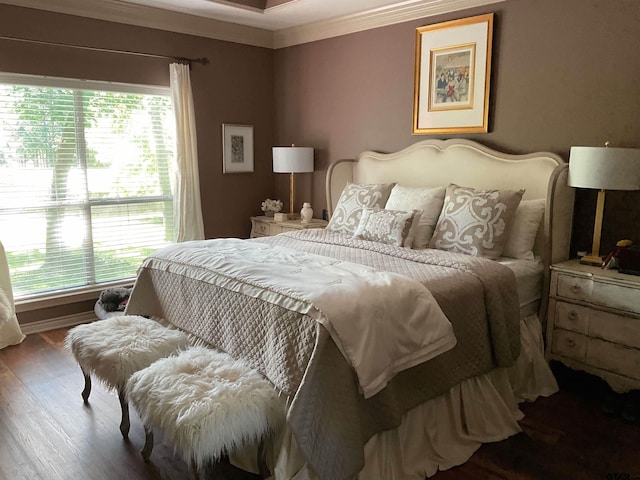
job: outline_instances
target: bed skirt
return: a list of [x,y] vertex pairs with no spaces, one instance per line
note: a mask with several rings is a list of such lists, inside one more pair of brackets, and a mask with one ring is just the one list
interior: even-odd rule
[[[535,400],[539,396],[548,396],[558,391],[558,386],[544,357],[541,327],[536,314],[521,319],[521,332],[522,352],[516,364],[508,369],[502,368],[468,379],[453,387],[446,393],[435,398],[408,412],[398,428],[377,434],[365,445],[365,466],[358,476],[358,480],[382,479],[397,480],[422,480],[433,475],[439,470],[445,470],[466,462],[483,443],[501,441],[521,431],[518,422],[524,416],[518,407],[518,402]],[[318,480],[298,448],[292,432],[286,427],[273,446],[271,471],[275,480]],[[245,452],[242,458],[234,457],[233,461],[240,467],[252,470],[253,452]]]

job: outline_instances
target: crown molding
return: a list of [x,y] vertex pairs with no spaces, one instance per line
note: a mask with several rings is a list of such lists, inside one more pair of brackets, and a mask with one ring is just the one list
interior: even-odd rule
[[390,6],[299,26],[275,31],[231,23],[204,17],[150,7],[125,3],[117,0],[101,0],[97,2],[81,0],[0,0],[0,3],[138,26],[267,48],[277,49],[339,36],[470,8],[503,2],[507,0],[409,0]]
[[179,33],[273,49],[273,32],[269,30],[236,24],[188,14],[126,3],[115,0],[101,0],[97,2],[81,0],[0,0],[1,3],[30,8],[132,25],[157,29]]
[[411,0],[387,7],[383,7],[365,12],[280,30],[274,33],[273,48],[278,49],[339,36],[385,26],[424,18],[466,9],[502,2],[507,0]]

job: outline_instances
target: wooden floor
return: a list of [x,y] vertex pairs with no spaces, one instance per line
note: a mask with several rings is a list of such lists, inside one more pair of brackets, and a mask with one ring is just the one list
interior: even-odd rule
[[[117,397],[95,381],[88,408],[83,405],[80,395],[83,385],[82,375],[73,358],[62,349],[66,329],[62,329],[29,336],[21,345],[0,350],[0,480],[15,480],[81,480],[128,480],[159,479],[174,480],[190,478],[186,465],[174,457],[170,445],[156,445],[150,465],[143,462],[138,451],[144,442],[142,426],[133,411],[130,442],[123,441],[118,428],[120,412]],[[585,375],[561,375],[561,390],[558,394],[521,407],[526,416],[521,423],[524,432],[504,441],[485,445],[464,465],[435,475],[434,480],[482,479],[562,479],[640,480],[640,427],[602,412],[601,401],[606,390],[601,383]]]

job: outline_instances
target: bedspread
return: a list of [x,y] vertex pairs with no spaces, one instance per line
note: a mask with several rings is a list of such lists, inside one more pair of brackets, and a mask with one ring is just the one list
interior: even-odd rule
[[297,249],[408,276],[426,285],[452,324],[458,343],[454,348],[426,362],[398,373],[385,389],[367,400],[360,394],[355,374],[326,330],[308,315],[295,312],[261,299],[212,285],[200,279],[173,273],[165,269],[141,268],[127,308],[129,314],[157,315],[232,355],[244,358],[267,377],[278,389],[291,396],[287,420],[303,453],[320,478],[336,480],[351,478],[364,466],[363,446],[370,437],[380,431],[397,427],[404,413],[427,400],[443,393],[462,380],[487,372],[499,366],[510,366],[519,354],[519,317],[515,279],[509,269],[492,261],[464,255],[430,250],[415,251],[358,240],[320,229],[314,229],[251,240]]
[[162,249],[144,261],[142,268],[166,271],[199,280],[223,289],[242,293],[252,298],[260,298],[271,304],[311,316],[329,331],[334,341],[356,372],[364,397],[368,398],[379,392],[397,372],[428,360],[453,347],[456,342],[452,326],[427,288],[419,282],[403,275],[382,271],[360,264],[348,262],[289,248],[231,238],[221,238],[173,245]]

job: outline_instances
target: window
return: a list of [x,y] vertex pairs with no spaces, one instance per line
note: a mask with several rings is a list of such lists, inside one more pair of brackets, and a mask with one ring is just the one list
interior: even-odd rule
[[0,74],[0,238],[7,252],[14,291],[17,298],[46,293],[51,294],[135,277],[136,270],[145,256],[173,240],[173,205],[170,182],[174,153],[174,131],[169,88]]

